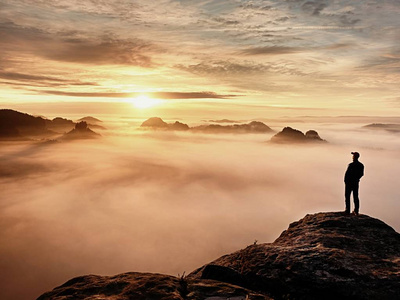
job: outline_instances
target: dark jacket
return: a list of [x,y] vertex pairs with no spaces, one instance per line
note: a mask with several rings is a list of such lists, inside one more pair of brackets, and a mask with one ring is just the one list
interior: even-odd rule
[[350,184],[359,182],[360,178],[364,175],[364,166],[361,162],[357,161],[353,161],[353,162],[349,164],[345,174],[344,181],[346,184]]

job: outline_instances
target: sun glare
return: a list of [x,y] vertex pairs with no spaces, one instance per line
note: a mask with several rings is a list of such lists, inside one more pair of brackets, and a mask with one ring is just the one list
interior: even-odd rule
[[140,95],[138,96],[129,100],[136,108],[138,108],[143,109],[153,107],[161,103],[162,101],[158,99],[154,99],[149,97],[145,95]]

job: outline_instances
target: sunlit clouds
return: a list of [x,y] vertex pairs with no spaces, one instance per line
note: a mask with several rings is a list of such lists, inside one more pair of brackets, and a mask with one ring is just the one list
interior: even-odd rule
[[97,101],[97,93],[115,93],[166,92],[233,94],[240,95],[242,101],[255,102],[260,105],[278,104],[297,107],[349,109],[355,113],[358,109],[382,113],[395,110],[399,107],[386,99],[398,97],[399,21],[399,6],[397,1],[232,1],[177,1],[169,0],[152,2],[144,1],[53,1],[18,0],[0,2],[0,46],[3,54],[0,60],[0,77],[3,91],[0,102],[59,101],[80,101],[75,95],[91,93],[90,101]]
[[136,97],[128,99],[128,102],[132,103],[136,108],[143,109],[150,108],[158,105],[162,103],[163,102],[159,99],[150,98],[146,95],[142,94],[143,95],[139,95]]

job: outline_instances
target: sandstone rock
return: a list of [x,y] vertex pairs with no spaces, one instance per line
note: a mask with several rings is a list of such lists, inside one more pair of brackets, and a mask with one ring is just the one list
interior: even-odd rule
[[216,300],[307,299],[331,299],[381,299],[386,300],[399,299],[400,291],[400,234],[381,221],[365,215],[353,216],[338,212],[309,215],[298,221],[293,223],[272,243],[250,245],[244,249],[222,257],[196,270],[187,276],[180,278],[166,275],[143,273],[127,273],[114,276],[103,276],[89,275],[75,278],[39,297],[38,300],[102,299],[113,300],[143,299],[188,300]]
[[[365,215],[355,216],[345,215],[341,213],[320,213],[313,215],[308,215],[300,221],[291,224],[274,243],[268,244],[253,245],[229,255],[224,256],[212,262],[211,265],[225,267],[242,276],[241,286],[269,295],[277,299],[398,299],[400,290],[400,235],[383,222]],[[211,278],[225,282],[227,275],[220,276],[217,272],[205,274],[207,265],[190,274],[189,278]]]
[[91,275],[83,276],[72,279],[51,291],[40,296],[37,300],[73,300],[82,299],[91,300],[95,299],[110,300],[203,300],[214,300],[218,299],[223,300],[231,299],[242,300],[268,300],[269,298],[240,287],[212,280],[193,280],[160,274],[142,273],[131,272],[113,276],[101,276]]

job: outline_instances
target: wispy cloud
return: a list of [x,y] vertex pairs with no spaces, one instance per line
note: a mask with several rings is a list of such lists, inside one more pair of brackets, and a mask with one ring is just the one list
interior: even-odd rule
[[274,46],[256,47],[245,49],[238,53],[248,55],[282,55],[287,54],[298,53],[322,50],[333,50],[348,49],[357,46],[353,43],[338,43],[336,44],[326,45],[318,47],[312,46],[314,47],[292,47]]
[[259,74],[264,72],[271,68],[270,66],[262,64],[258,64],[249,62],[242,62],[226,61],[218,60],[216,61],[206,61],[196,64],[186,65],[177,65],[176,68],[190,72],[196,74],[202,75],[225,76],[233,77],[238,76],[242,76],[245,74]]
[[305,1],[301,6],[302,10],[306,12],[312,14],[310,15],[316,16],[320,15],[321,11],[326,7],[327,7],[327,4],[322,2],[312,1]]
[[50,76],[36,75],[28,74],[13,72],[0,71],[0,78],[4,80],[8,80],[18,82],[26,82],[23,84],[31,84],[35,83],[40,85],[40,84],[45,86],[52,85],[57,85],[88,86],[97,86],[98,84],[93,82],[77,81],[55,77]]
[[[210,92],[204,91],[206,92],[148,92],[144,94],[154,98],[165,99],[224,99],[229,98],[236,97],[236,95],[226,95],[218,94],[214,92]],[[130,98],[139,96],[144,93],[135,93],[137,92],[129,93],[107,92],[75,92],[59,91],[45,90],[43,91],[39,91],[39,93],[76,97],[83,97],[106,98]]]
[[256,47],[243,50],[241,53],[247,55],[277,55],[288,54],[293,53],[304,52],[306,49],[298,47],[294,47],[274,46],[266,46],[264,47]]

